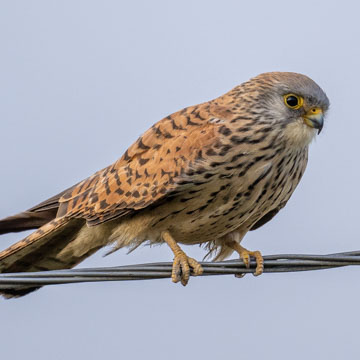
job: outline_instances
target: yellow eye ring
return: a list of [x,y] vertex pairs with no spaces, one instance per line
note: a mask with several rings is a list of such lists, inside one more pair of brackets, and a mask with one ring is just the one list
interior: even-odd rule
[[284,96],[284,102],[287,107],[295,110],[300,108],[303,106],[304,98],[295,94],[287,94],[285,95]]

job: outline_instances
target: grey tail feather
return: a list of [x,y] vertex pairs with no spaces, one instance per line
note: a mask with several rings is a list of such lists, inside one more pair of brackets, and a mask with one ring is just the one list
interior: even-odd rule
[[29,209],[13,216],[8,217],[4,219],[0,220],[0,235],[11,232],[19,232],[27,230],[36,229],[42,226],[52,220],[56,217],[59,206],[59,199],[66,193],[72,190],[77,184],[75,185]]
[[[75,254],[71,251],[62,251],[72,245],[78,240],[78,235],[82,228],[87,226],[84,219],[69,219],[64,217],[55,219],[31,235],[33,241],[28,241],[29,237],[23,239],[6,249],[0,252],[0,273],[34,272],[39,271],[67,269],[72,268],[94,253],[105,245],[102,238],[96,243],[88,242],[82,250],[81,254]],[[40,288],[39,286],[23,285],[18,287],[0,290],[0,295],[8,299],[15,298],[23,296]]]
[[39,287],[30,287],[32,288],[17,289],[13,289],[1,290],[0,295],[1,295],[6,299],[12,299],[21,297],[26,295],[30,293],[39,289],[41,288]]
[[55,218],[57,212],[57,208],[52,208],[42,211],[25,211],[16,215],[8,217],[4,219],[0,220],[0,235],[12,232],[19,232],[27,230],[36,229],[47,223]]

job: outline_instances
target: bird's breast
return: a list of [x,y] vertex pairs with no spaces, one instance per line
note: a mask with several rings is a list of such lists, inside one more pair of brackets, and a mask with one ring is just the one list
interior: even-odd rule
[[159,234],[165,230],[170,230],[178,242],[189,244],[201,243],[209,241],[233,231],[246,222],[254,223],[269,211],[276,208],[288,200],[298,183],[306,166],[307,150],[291,152],[285,152],[268,160],[255,154],[246,158],[235,164],[229,163],[223,164],[216,169],[216,174],[208,181],[204,183],[200,182],[194,183],[189,189],[152,210],[153,220],[143,237],[155,241],[159,241]]

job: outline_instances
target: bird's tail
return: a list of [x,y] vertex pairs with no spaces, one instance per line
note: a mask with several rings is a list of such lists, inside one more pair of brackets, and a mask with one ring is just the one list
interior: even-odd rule
[[[81,228],[86,227],[84,219],[68,219],[63,217],[52,220],[24,239],[11,246],[0,253],[0,273],[7,273],[52,270],[72,268],[101,247],[96,244],[89,244],[87,249],[85,245],[80,253],[74,253],[72,243],[76,240]],[[18,297],[25,295],[39,288],[34,286],[14,287],[9,286],[10,289],[0,290],[0,294],[7,298]]]
[[42,226],[55,218],[57,212],[57,208],[49,209],[45,211],[25,211],[21,213],[0,220],[0,235],[11,232],[19,232],[27,230],[36,229]]

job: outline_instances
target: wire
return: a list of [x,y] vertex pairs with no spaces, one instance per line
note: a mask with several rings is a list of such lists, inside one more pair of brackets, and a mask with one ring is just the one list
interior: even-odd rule
[[[141,280],[146,280],[167,278],[171,278],[172,263],[166,262],[161,263],[154,263],[102,268],[89,268],[65,270],[58,270],[37,272],[9,273],[0,274],[0,290],[21,288],[25,285],[38,286],[89,282],[110,281]],[[276,273],[306,271],[334,268],[352,265],[360,265],[360,251],[348,252],[324,255],[285,254],[264,256],[264,273]],[[256,265],[255,261],[251,261],[250,268],[246,268],[244,264],[241,260],[230,260],[221,262],[200,262],[204,271],[201,276],[226,275],[231,275],[240,276],[247,273],[254,273]]]

